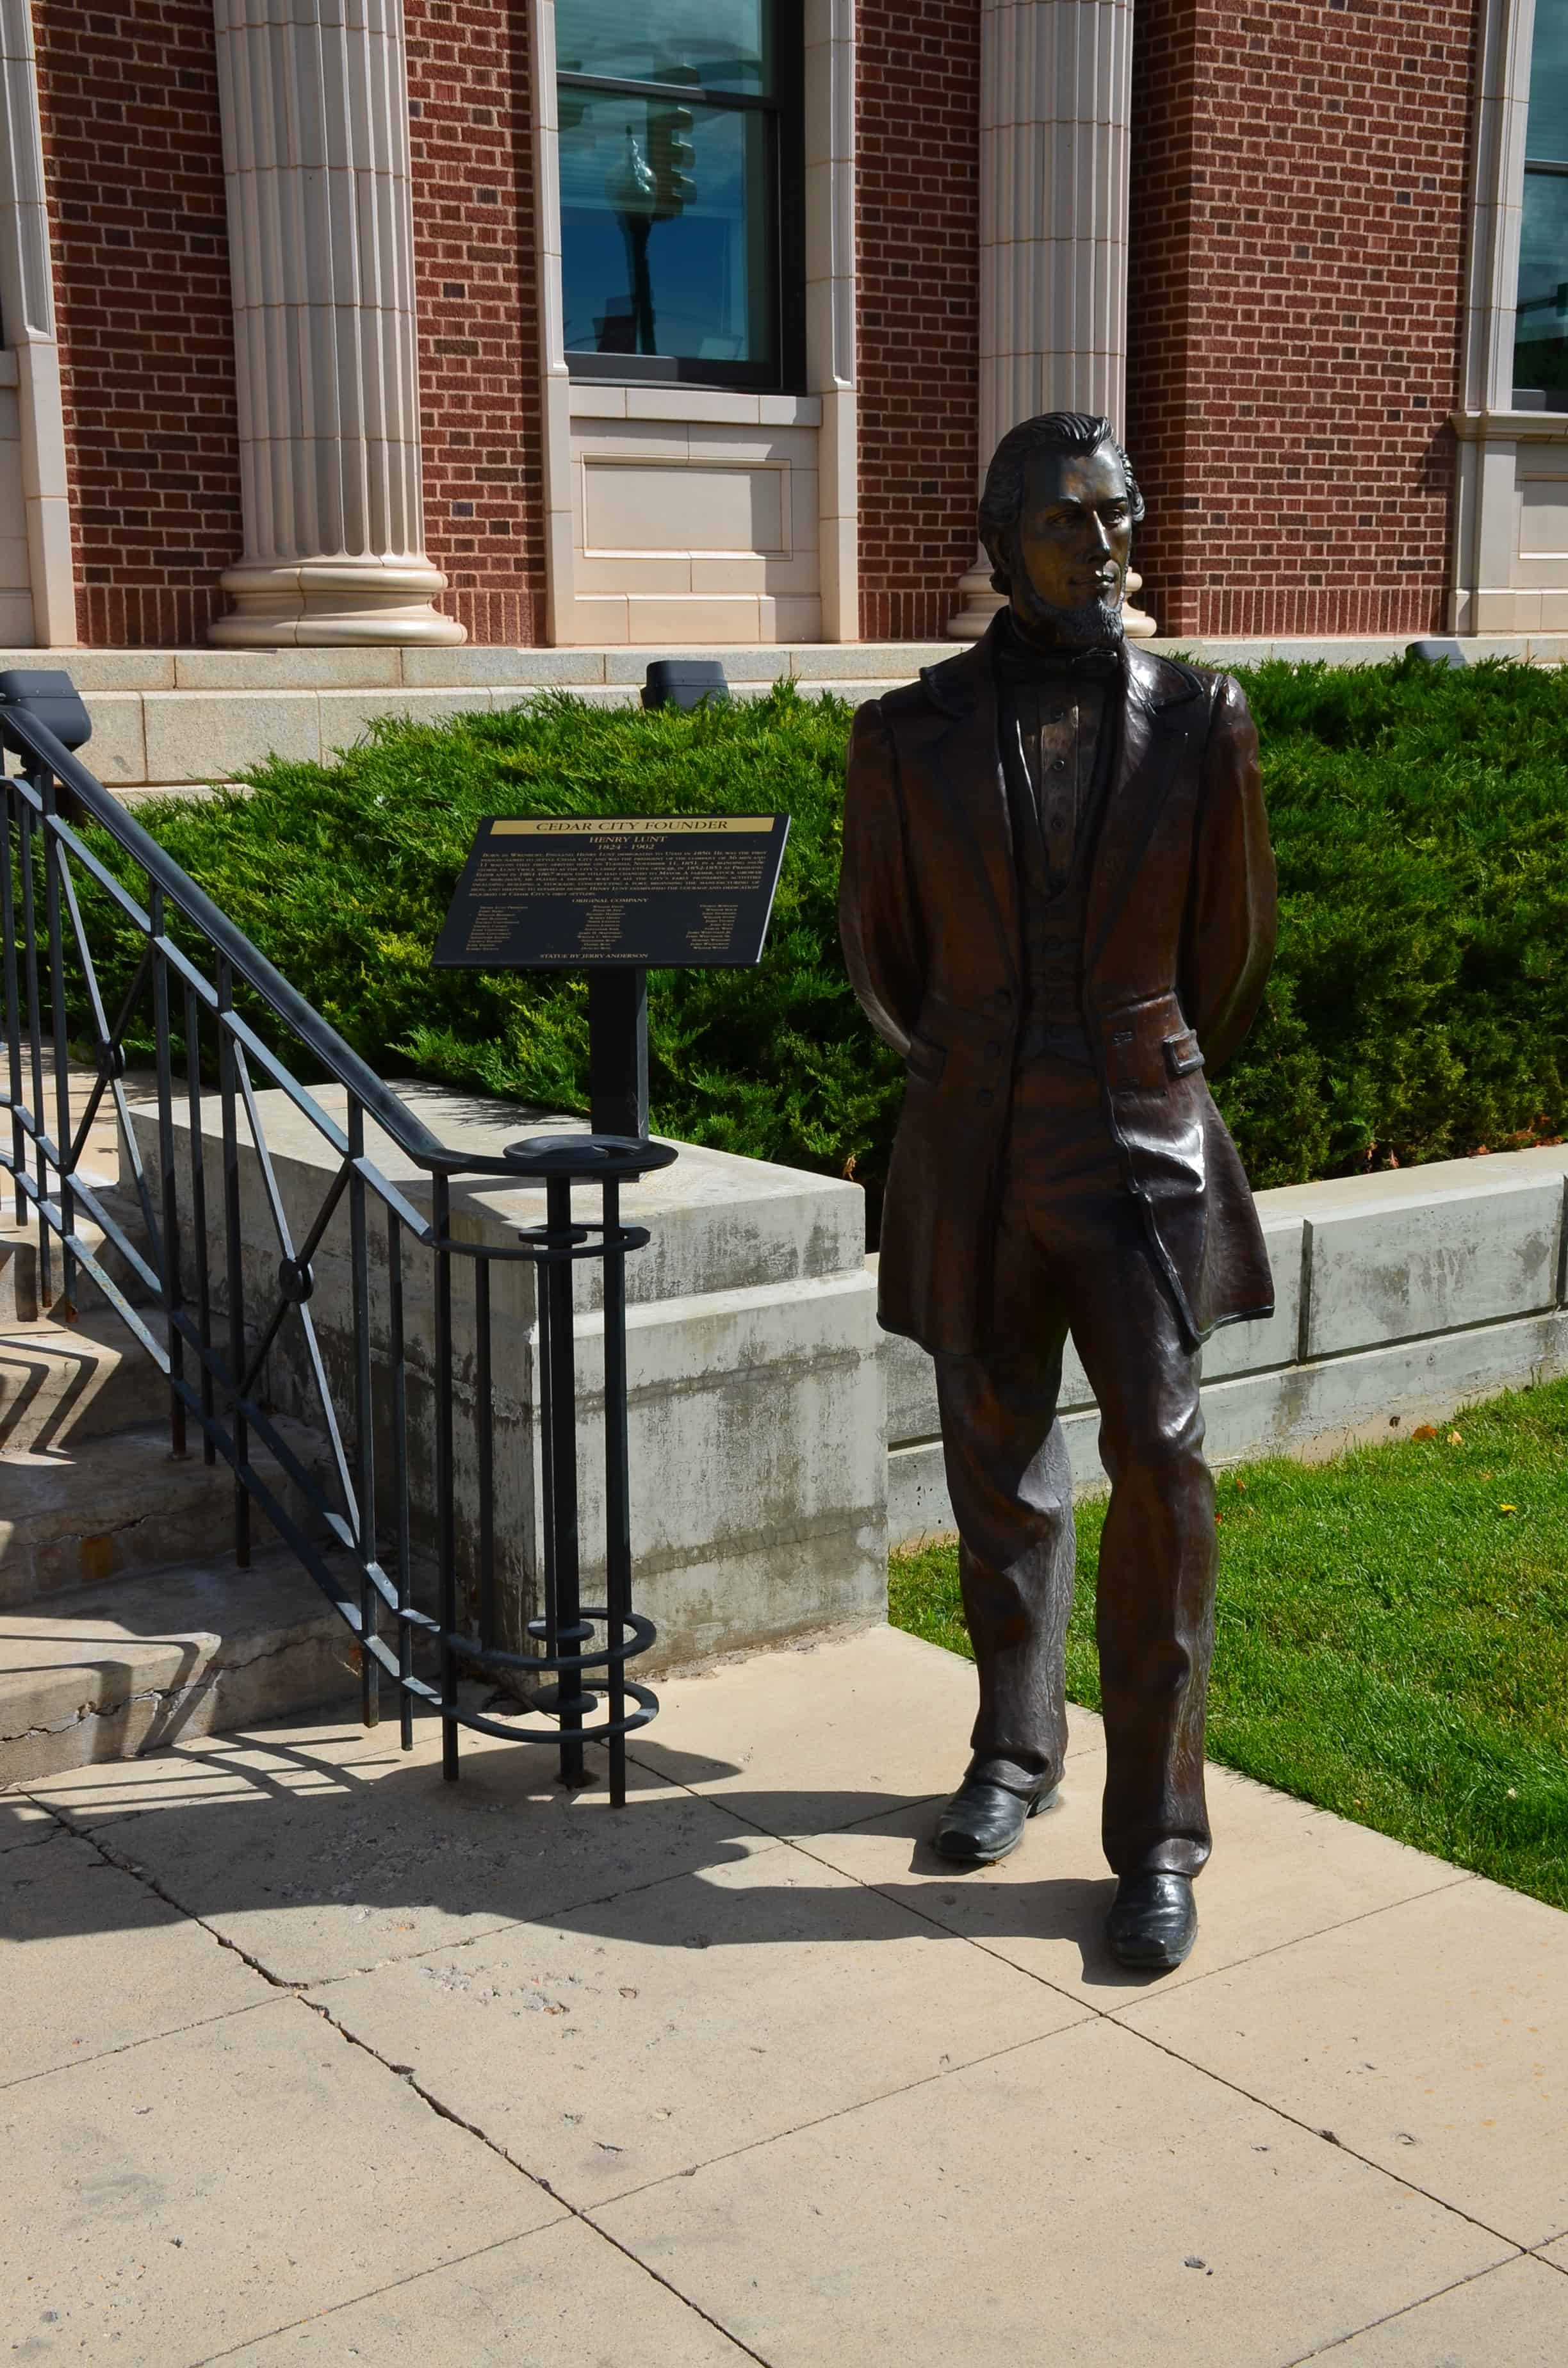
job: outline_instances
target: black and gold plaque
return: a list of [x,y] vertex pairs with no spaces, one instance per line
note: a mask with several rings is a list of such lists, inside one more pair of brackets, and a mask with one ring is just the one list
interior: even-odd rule
[[788,814],[491,819],[482,824],[437,943],[435,967],[483,969],[624,966],[642,968],[748,967],[760,961],[789,828]]

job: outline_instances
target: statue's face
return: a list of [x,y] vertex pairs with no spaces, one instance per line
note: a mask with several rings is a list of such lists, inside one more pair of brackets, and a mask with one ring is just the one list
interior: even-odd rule
[[1088,454],[1045,450],[1033,453],[1028,464],[1023,507],[1014,537],[1013,611],[1021,629],[1074,642],[1091,643],[1119,636],[1121,604],[1133,530],[1125,471],[1109,443]]

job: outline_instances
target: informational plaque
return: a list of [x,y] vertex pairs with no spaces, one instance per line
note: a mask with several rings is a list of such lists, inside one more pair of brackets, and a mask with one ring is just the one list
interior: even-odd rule
[[622,965],[639,968],[750,967],[761,959],[789,827],[788,814],[498,818],[482,824],[437,944],[435,967],[487,970]]

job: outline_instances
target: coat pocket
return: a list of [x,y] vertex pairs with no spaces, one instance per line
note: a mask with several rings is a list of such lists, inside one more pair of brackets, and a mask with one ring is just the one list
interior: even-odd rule
[[1106,1084],[1113,1095],[1121,1092],[1164,1096],[1178,1079],[1202,1064],[1201,1053],[1174,991],[1115,1008],[1102,1015],[1102,1049]]
[[1173,1080],[1204,1068],[1204,1057],[1194,1031],[1187,1028],[1177,1034],[1165,1037],[1162,1042],[1166,1071]]
[[946,1048],[916,1033],[912,1037],[905,1062],[908,1076],[933,1086],[940,1082],[948,1055]]

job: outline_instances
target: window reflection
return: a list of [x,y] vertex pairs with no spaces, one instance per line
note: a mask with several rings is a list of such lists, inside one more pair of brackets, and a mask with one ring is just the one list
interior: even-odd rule
[[1515,404],[1522,407],[1568,410],[1568,0],[1537,0],[1527,135],[1514,370]]
[[556,13],[565,346],[574,357],[663,358],[679,374],[777,381],[779,365],[778,268],[778,141],[773,0],[660,0],[631,9],[621,0],[559,0]]
[[773,97],[772,11],[760,0],[642,0],[634,7],[623,0],[556,0],[557,72],[627,80],[689,82],[710,92]]

